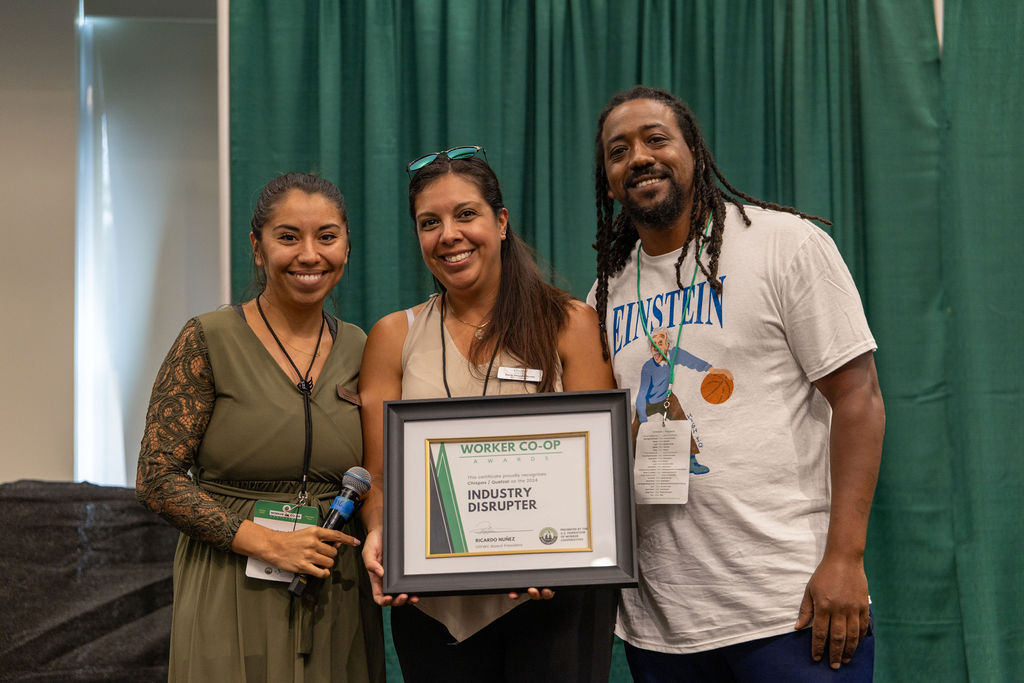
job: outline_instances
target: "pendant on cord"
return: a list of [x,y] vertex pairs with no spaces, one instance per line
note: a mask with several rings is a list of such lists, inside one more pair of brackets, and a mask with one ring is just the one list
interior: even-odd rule
[[312,391],[313,387],[313,382],[312,378],[306,379],[305,378],[300,380],[297,384],[297,388],[302,392],[307,393]]

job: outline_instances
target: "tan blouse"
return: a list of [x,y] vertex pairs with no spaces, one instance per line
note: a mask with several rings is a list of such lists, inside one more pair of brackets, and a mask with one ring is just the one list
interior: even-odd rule
[[[488,364],[472,365],[459,351],[447,330],[442,327],[440,313],[440,296],[435,294],[426,303],[417,316],[411,309],[406,310],[410,322],[402,353],[402,399],[438,398],[446,396],[442,372],[446,370],[447,383],[453,397],[482,395]],[[425,613],[443,623],[458,642],[464,640],[529,598],[525,594],[513,601],[505,593],[466,596],[423,597],[416,605]],[[536,384],[516,380],[498,380],[498,367],[522,367],[522,363],[510,355],[499,353],[493,364],[487,384],[487,395],[510,395],[536,392]],[[443,329],[446,357],[442,364],[441,334]],[[555,386],[561,392],[561,365]]]

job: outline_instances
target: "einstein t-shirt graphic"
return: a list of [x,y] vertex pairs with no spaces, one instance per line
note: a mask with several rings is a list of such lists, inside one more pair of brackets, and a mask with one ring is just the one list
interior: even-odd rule
[[[672,328],[660,328],[649,332],[649,337],[645,337],[651,356],[640,368],[639,387],[635,395],[635,412],[632,425],[632,436],[635,447],[640,426],[648,421],[651,416],[662,415],[671,420],[689,420],[693,433],[692,413],[688,413],[680,403],[678,394],[669,390],[673,383],[685,384],[694,380],[685,373],[676,373],[681,369],[688,369],[702,374],[710,372],[725,377],[729,387],[728,395],[720,391],[716,396],[718,404],[727,400],[733,383],[731,371],[713,368],[711,364],[677,346],[669,348],[674,336]],[[709,468],[700,463],[697,456],[701,452],[695,437],[691,432],[689,454],[689,474],[700,475],[709,473]]]

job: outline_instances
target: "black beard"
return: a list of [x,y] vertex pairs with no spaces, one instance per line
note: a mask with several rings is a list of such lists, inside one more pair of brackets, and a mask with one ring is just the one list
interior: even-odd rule
[[662,201],[652,206],[637,206],[627,198],[621,201],[624,213],[636,224],[650,229],[659,230],[667,229],[676,224],[682,214],[685,202],[685,193],[672,178],[666,178],[670,185],[669,192]]

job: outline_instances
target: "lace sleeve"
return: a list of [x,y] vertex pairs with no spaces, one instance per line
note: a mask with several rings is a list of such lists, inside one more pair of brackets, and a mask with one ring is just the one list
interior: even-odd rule
[[203,330],[196,317],[186,323],[160,368],[155,381],[148,410],[138,463],[136,494],[139,501],[188,535],[211,544],[222,550],[228,550],[242,520],[237,514],[227,510],[196,484],[189,474],[212,413],[215,400],[214,380]]

